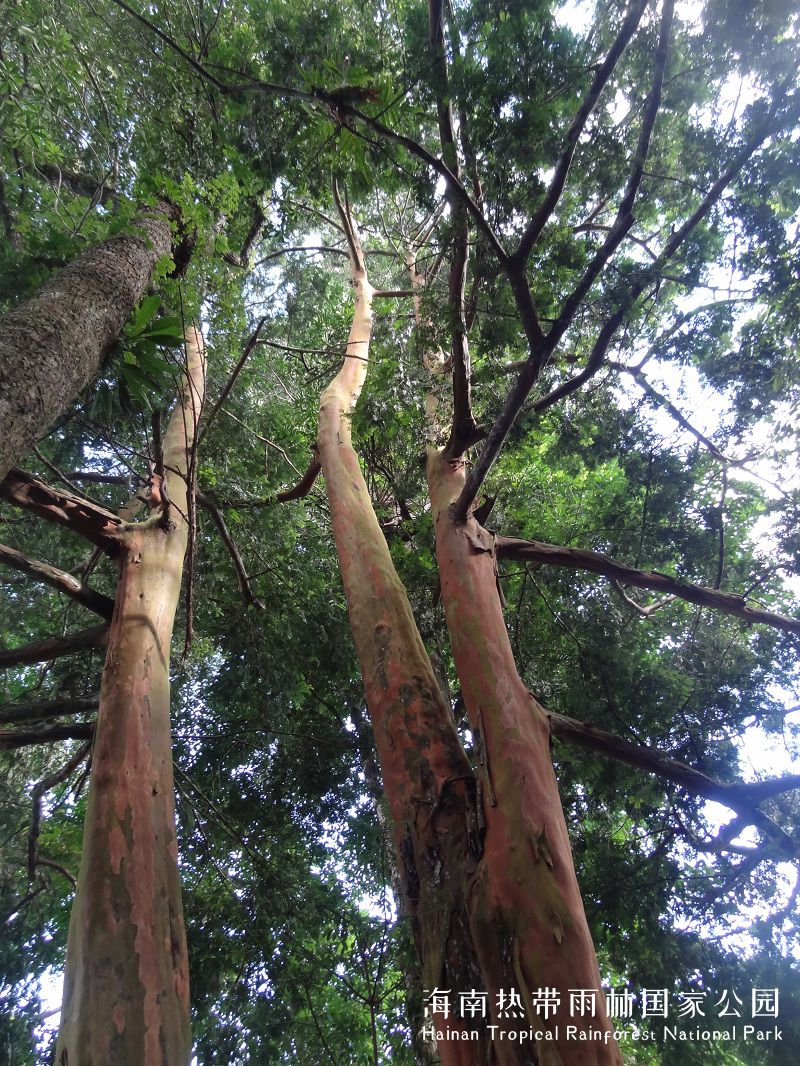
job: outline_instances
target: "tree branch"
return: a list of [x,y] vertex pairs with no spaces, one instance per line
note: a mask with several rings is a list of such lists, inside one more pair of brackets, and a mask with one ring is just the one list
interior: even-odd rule
[[218,530],[234,564],[242,596],[246,604],[261,608],[263,606],[253,593],[243,561],[219,508],[208,496],[198,492],[197,500],[209,514]]
[[627,585],[671,595],[702,607],[710,608],[732,615],[750,623],[761,623],[794,635],[800,635],[800,620],[747,605],[745,597],[680,581],[667,575],[656,572],[638,570],[610,557],[589,550],[559,546],[543,542],[522,540],[517,538],[497,536],[495,542],[498,557],[567,567],[596,573]]
[[54,164],[40,162],[35,165],[34,171],[55,187],[65,187],[74,194],[88,198],[96,203],[105,206],[109,201],[121,199],[121,195],[116,189],[108,185],[104,180],[100,180],[88,174],[69,171]]
[[68,573],[43,562],[30,558],[10,547],[0,544],[0,565],[6,565],[29,575],[36,581],[42,582],[64,594],[109,621],[114,611],[114,600],[90,588]]
[[99,705],[99,696],[87,698],[68,698],[45,701],[33,701],[26,703],[13,703],[0,706],[0,725],[16,723],[48,720],[62,716],[76,714],[96,710]]
[[553,176],[544,198],[525,231],[513,256],[514,260],[524,266],[537,240],[557,205],[564,187],[577,143],[588,119],[595,107],[603,90],[638,26],[649,0],[633,0],[624,19],[617,36],[603,63],[597,68],[594,78],[574,117],[566,136],[564,147],[556,163]]
[[671,402],[668,398],[656,390],[644,375],[640,367],[630,367],[616,361],[608,361],[607,365],[611,368],[629,374],[653,403],[664,408],[671,417],[685,430],[693,436],[716,458],[725,463],[731,463],[735,462],[721,451],[712,441],[693,426]]
[[[577,390],[600,369],[607,351],[619,327],[632,307],[654,278],[659,276],[664,266],[694,229],[709,213],[747,161],[779,125],[774,117],[764,123],[751,135],[723,173],[711,187],[701,203],[686,221],[670,238],[652,266],[642,270],[637,280],[633,281],[628,291],[620,300],[619,306],[602,327],[583,370],[532,404],[534,412],[540,413]],[[484,464],[482,455],[471,473],[461,497],[465,498],[475,478],[475,492],[463,507],[465,512],[477,492],[497,453]],[[550,342],[560,340],[562,335],[555,326],[546,337],[545,358],[549,356],[556,345]],[[792,116],[798,109],[800,96],[788,113]],[[514,417],[528,396],[525,392]],[[491,432],[484,451],[488,450],[489,442],[492,438]]]
[[92,738],[94,734],[95,723],[91,722],[70,724],[55,724],[38,729],[20,730],[0,730],[0,751],[17,749],[22,747],[73,739],[87,740]]
[[[469,228],[466,206],[454,187],[448,184],[446,191],[453,236],[453,251],[448,278],[448,315],[450,323],[453,402],[453,413],[450,436],[444,452],[448,458],[459,458],[479,437],[471,406],[471,364],[465,312],[465,293],[469,256]],[[429,0],[429,34],[439,131],[443,157],[460,183],[461,173],[455,131],[445,44],[443,18],[444,0]]]
[[268,316],[263,316],[245,344],[242,354],[236,364],[211,411],[207,417],[204,425],[199,435],[198,446],[205,438],[218,412],[230,393],[237,379],[257,344],[260,332]]
[[751,784],[739,782],[733,783],[721,782],[685,764],[644,745],[635,744],[586,723],[552,712],[546,712],[554,736],[601,753],[622,762],[645,770],[678,785],[693,794],[720,803],[740,815],[743,820],[742,827],[753,823],[788,859],[796,859],[800,853],[800,842],[796,841],[757,806],[760,801],[778,793],[800,788],[800,774]]
[[226,96],[258,92],[299,100],[313,105],[326,104],[327,113],[342,125],[347,126],[347,119],[354,120],[376,133],[384,140],[397,144],[427,165],[453,187],[500,260],[504,262],[509,258],[498,237],[474,200],[445,163],[411,138],[392,129],[339,98],[336,93],[317,88],[312,92],[250,78],[247,82],[225,84],[191,56],[169,36],[122,0],[111,0],[146,27],[186,61],[197,74]]
[[52,637],[17,648],[0,650],[0,669],[49,661],[66,655],[104,646],[107,640],[108,626],[100,625],[66,636]]
[[[635,221],[632,210],[642,178],[652,133],[659,107],[672,23],[674,0],[664,0],[659,41],[654,62],[653,79],[630,172],[616,218],[610,232],[582,277],[566,300],[556,321],[546,336],[542,337],[524,267],[525,257],[506,261],[507,272],[529,342],[530,354],[522,371],[503,404],[501,411],[490,430],[483,449],[468,475],[463,489],[453,508],[454,521],[465,522],[468,511],[543,367],[565,333],[586,294]],[[597,368],[594,364],[585,370],[575,389]],[[594,356],[598,367],[605,351],[604,347]]]
[[242,268],[251,268],[250,259],[253,247],[259,238],[267,221],[267,216],[264,210],[262,203],[257,201],[256,208],[253,221],[243,243],[241,251],[237,254],[229,251],[223,254],[223,259],[232,265]]
[[13,468],[0,485],[0,498],[70,530],[90,541],[110,555],[115,556],[120,551],[119,533],[122,523],[119,517],[87,499],[61,489],[56,489],[25,471]]
[[61,768],[41,780],[34,785],[31,793],[32,805],[31,821],[28,836],[28,850],[27,865],[29,880],[33,880],[37,865],[52,865],[70,879],[75,888],[75,879],[59,865],[51,863],[50,860],[38,860],[38,842],[41,819],[41,800],[45,793],[67,779],[89,754],[92,746],[90,741],[73,754]]

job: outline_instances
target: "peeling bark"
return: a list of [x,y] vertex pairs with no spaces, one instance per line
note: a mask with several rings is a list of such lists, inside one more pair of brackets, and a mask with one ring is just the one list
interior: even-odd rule
[[172,208],[162,203],[138,215],[130,232],[116,235],[84,251],[29,298],[0,318],[0,423],[4,430],[0,442],[0,482],[13,464],[23,457],[97,373],[130,313],[145,292],[157,261],[170,253]]
[[55,1062],[62,1066],[187,1066],[191,1049],[188,991],[188,963],[178,874],[169,711],[169,669],[170,645],[188,537],[187,506],[188,456],[203,398],[205,358],[200,334],[191,329],[187,333],[187,380],[164,437],[164,467],[170,475],[168,519],[128,527],[121,535],[121,574],[101,688],[78,886],[70,924],[62,1014]]
[[[609,1028],[598,967],[574,869],[570,844],[550,755],[550,729],[547,716],[523,684],[516,669],[499,598],[492,537],[470,516],[465,524],[453,521],[452,508],[464,485],[464,461],[447,461],[440,452],[429,452],[428,479],[435,519],[437,559],[452,650],[471,727],[479,742],[483,762],[486,828],[483,855],[475,876],[471,915],[477,951],[490,1002],[500,989],[516,988],[529,1008],[532,992],[545,987],[556,989],[562,1000],[557,1012],[547,1020],[529,1010],[530,1026],[554,1033],[553,1041],[537,1043],[538,1061],[556,1066],[620,1066],[622,1060],[615,1042],[567,1040],[566,1024],[605,1033]],[[569,1017],[569,989],[595,989],[596,1017]],[[531,1061],[523,1046],[498,1042],[498,1061],[518,1064]],[[520,1021],[496,1019],[499,1026],[519,1029]]]

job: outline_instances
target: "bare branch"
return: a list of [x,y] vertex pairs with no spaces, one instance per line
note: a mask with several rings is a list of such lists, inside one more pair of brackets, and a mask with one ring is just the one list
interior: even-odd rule
[[542,542],[496,536],[496,550],[499,557],[560,566],[597,573],[626,585],[665,593],[703,607],[714,609],[732,615],[750,623],[762,623],[791,634],[800,635],[800,620],[774,613],[761,608],[748,606],[745,597],[681,581],[659,572],[638,570],[610,557],[584,549],[565,547]]
[[260,607],[264,607],[253,593],[250,583],[242,558],[226,524],[222,513],[213,500],[204,494],[198,493],[197,500],[209,514],[218,530],[223,541],[232,559],[237,575],[241,594],[246,604]]
[[647,618],[663,607],[674,601],[675,597],[672,595],[666,596],[654,603],[644,606],[640,604],[632,597],[628,595],[621,583],[615,579],[611,579],[611,585],[625,603],[639,616]]
[[94,733],[94,721],[85,723],[63,724],[50,725],[39,729],[19,730],[0,730],[0,751],[7,750],[14,750],[22,747],[73,739],[87,740],[92,738]]
[[0,498],[75,532],[113,556],[117,555],[120,549],[118,536],[122,522],[118,516],[83,497],[78,496],[64,490],[54,488],[25,471],[15,468],[10,471],[0,486]]
[[17,648],[0,650],[0,669],[49,661],[67,655],[103,646],[106,642],[108,629],[107,625],[100,625],[69,635],[49,638]]
[[649,0],[633,0],[624,19],[617,36],[603,63],[597,68],[594,78],[574,117],[566,136],[564,146],[554,169],[554,173],[544,198],[525,231],[513,258],[523,265],[527,260],[538,238],[557,205],[564,187],[577,143],[588,119],[595,107],[603,90],[638,26]]
[[42,721],[64,716],[96,710],[99,705],[99,696],[87,698],[68,698],[53,700],[12,703],[0,706],[0,721],[1,725],[23,722]]
[[43,562],[28,557],[8,546],[0,544],[0,563],[27,574],[35,580],[46,584],[69,597],[105,619],[110,620],[114,607],[114,600],[90,588],[68,573]]

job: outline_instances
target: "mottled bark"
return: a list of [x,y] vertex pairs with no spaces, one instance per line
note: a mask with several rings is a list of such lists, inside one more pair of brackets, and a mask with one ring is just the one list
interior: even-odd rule
[[46,282],[38,292],[0,318],[0,452],[0,482],[15,463],[24,456],[82,390],[95,377],[133,307],[144,295],[157,261],[170,253],[172,207],[162,203],[139,214],[128,232],[116,235],[86,250]]
[[[620,1066],[620,1053],[613,1041],[568,1039],[567,1024],[604,1033],[609,1028],[597,962],[572,861],[571,849],[549,751],[550,729],[546,714],[523,684],[516,669],[497,590],[496,560],[490,535],[470,516],[465,524],[453,521],[452,506],[463,488],[466,465],[431,450],[427,469],[436,528],[436,545],[442,593],[454,659],[471,728],[479,746],[482,767],[486,826],[482,859],[475,875],[472,897],[472,919],[476,950],[490,1002],[501,989],[517,988],[532,1028],[550,1031],[554,1039],[535,1044],[539,1062],[561,1066]],[[547,1019],[533,1011],[530,995],[540,988],[554,988],[560,996],[558,1011]],[[570,1016],[570,989],[595,989],[595,1017]],[[501,1041],[495,1045],[499,1062],[519,1064],[533,1061],[530,1048]],[[518,1029],[521,1022],[496,1020],[501,1027]]]
[[[406,593],[396,573],[351,441],[350,418],[366,375],[372,316],[372,293],[357,236],[347,218],[355,302],[353,321],[343,367],[321,396],[317,448],[326,483],[332,521],[355,647],[361,669],[391,821],[405,911],[409,918],[421,959],[424,986],[468,989],[482,986],[469,924],[467,890],[480,854],[480,812],[475,776],[463,750],[414,621]],[[442,1064],[464,1066],[488,1058],[488,1042],[443,1041],[438,1045]],[[451,1018],[452,1030],[467,1028],[459,1018]]]
[[[169,521],[151,520],[121,531],[121,574],[102,681],[78,886],[70,923],[62,1016],[55,1061],[60,1066],[188,1066],[191,1048],[188,1006],[188,966],[177,859],[169,710],[170,682],[170,645],[188,537],[187,475],[189,451],[203,397],[205,359],[200,334],[187,332],[188,377],[164,438],[164,466],[169,478]],[[163,500],[155,477],[153,499]]]

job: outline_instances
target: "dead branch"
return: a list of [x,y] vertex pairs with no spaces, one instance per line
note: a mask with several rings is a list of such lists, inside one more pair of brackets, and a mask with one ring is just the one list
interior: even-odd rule
[[107,620],[111,618],[114,608],[114,600],[92,589],[68,573],[43,562],[31,558],[6,545],[0,544],[0,563],[27,574],[35,580],[46,584],[69,597]]
[[23,470],[14,467],[0,485],[0,498],[70,530],[90,541],[110,555],[116,556],[120,549],[119,534],[121,521],[118,516],[83,497],[51,486]]
[[632,597],[627,594],[621,583],[617,580],[612,578],[610,583],[623,601],[638,615],[645,618],[649,617],[661,608],[674,601],[675,596],[671,595],[665,597],[649,605],[645,606],[641,605]]

